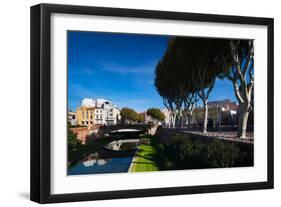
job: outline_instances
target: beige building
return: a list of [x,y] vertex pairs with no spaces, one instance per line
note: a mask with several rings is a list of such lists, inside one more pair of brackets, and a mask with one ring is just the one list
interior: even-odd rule
[[91,126],[95,124],[95,107],[92,107],[82,106],[78,108],[77,109],[76,114],[77,124],[80,125],[87,126]]
[[99,98],[98,99],[84,98],[82,101],[82,106],[77,109],[78,124],[89,126],[90,124],[97,125],[113,125],[118,124],[121,118],[120,114],[120,110],[116,107],[118,106],[113,105],[111,101],[105,99]]

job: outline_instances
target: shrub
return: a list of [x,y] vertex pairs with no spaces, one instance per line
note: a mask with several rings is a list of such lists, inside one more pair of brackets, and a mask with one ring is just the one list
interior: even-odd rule
[[207,143],[200,141],[194,137],[189,136],[180,134],[177,134],[172,137],[170,143],[163,145],[163,150],[165,154],[165,160],[163,165],[166,170],[181,169],[190,169],[211,168],[234,167],[249,166],[253,166],[253,147],[250,145],[243,145],[243,146],[238,143],[230,142],[219,140],[215,140],[211,143]]
[[77,138],[76,134],[74,133],[70,130],[68,130],[68,151],[71,151],[69,152],[76,150],[82,146],[82,144],[80,140],[78,139]]

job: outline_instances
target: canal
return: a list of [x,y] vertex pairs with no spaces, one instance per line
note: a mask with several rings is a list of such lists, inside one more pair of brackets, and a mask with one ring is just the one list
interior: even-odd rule
[[77,162],[71,167],[70,167],[68,171],[68,175],[77,175],[92,174],[111,173],[115,173],[128,172],[131,163],[136,150],[139,144],[139,139],[123,139],[121,140],[117,140],[110,143],[99,150],[86,156]]

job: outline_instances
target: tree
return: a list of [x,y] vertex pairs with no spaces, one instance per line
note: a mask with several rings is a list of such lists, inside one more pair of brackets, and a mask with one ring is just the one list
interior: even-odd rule
[[135,122],[140,121],[141,119],[139,114],[134,110],[130,108],[124,107],[126,108],[122,108],[120,113],[122,121],[122,123]]
[[[155,71],[156,76],[155,81],[155,86],[159,94],[162,96],[164,104],[172,113],[173,120],[176,117],[184,118],[182,112],[185,112],[189,118],[189,123],[194,109],[194,105],[198,100],[198,95],[202,100],[205,112],[203,132],[207,132],[208,108],[208,98],[214,86],[216,78],[223,70],[217,62],[218,56],[219,56],[218,52],[221,45],[225,40],[201,38],[189,38],[177,37],[170,40],[167,50],[163,57],[158,64]],[[180,109],[183,105],[184,110]]]
[[149,108],[146,113],[147,115],[151,117],[155,120],[159,121],[163,121],[165,120],[165,116],[161,111],[160,109],[156,108]]
[[232,83],[234,90],[235,95],[239,105],[238,133],[238,137],[242,138],[246,137],[247,124],[249,113],[252,109],[252,105],[254,81],[254,45],[253,40],[231,40],[227,46],[226,46],[222,52],[222,64],[226,70],[225,75]]
[[137,122],[142,123],[145,121],[145,115],[143,113],[139,113],[137,118]]
[[198,92],[198,95],[202,101],[204,110],[203,129],[202,128],[203,133],[207,133],[208,115],[208,100],[211,93],[214,87],[217,78],[221,78],[220,74],[224,71],[220,64],[219,59],[220,55],[220,51],[223,45],[227,44],[227,40],[220,39],[194,38],[189,44],[189,49],[193,53],[189,54],[190,58],[191,69],[193,70],[192,76],[193,84],[195,85]]
[[163,57],[159,62],[156,67],[155,72],[155,77],[154,84],[157,90],[161,97],[162,97],[164,106],[167,108],[170,113],[169,127],[175,127],[175,124],[176,118],[181,109],[183,101],[180,94],[178,92],[180,89],[177,78],[179,77],[177,75],[173,75],[173,68],[175,67],[176,63],[175,58],[174,60],[171,51],[171,44],[169,44],[166,52]]
[[68,151],[70,152],[75,150],[82,146],[82,144],[80,140],[78,139],[77,138],[76,134],[74,133],[69,129],[68,132]]

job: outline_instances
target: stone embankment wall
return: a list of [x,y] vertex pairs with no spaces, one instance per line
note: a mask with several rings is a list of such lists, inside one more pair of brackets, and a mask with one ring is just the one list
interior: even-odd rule
[[249,147],[253,145],[252,143],[237,142],[232,140],[220,139],[216,137],[212,136],[208,136],[196,134],[189,133],[181,129],[171,128],[166,128],[158,127],[157,131],[156,132],[156,136],[164,143],[169,143],[169,142],[173,137],[174,135],[179,134],[180,134],[187,137],[191,137],[195,138],[204,143],[212,143],[213,141],[218,139],[224,142],[234,143],[232,142],[234,142],[242,146],[249,146]]

